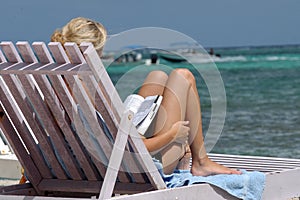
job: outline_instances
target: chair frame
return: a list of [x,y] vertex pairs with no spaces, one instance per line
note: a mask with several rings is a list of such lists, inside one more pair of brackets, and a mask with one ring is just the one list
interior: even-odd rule
[[[27,173],[28,179],[34,188],[27,187],[28,194],[32,193],[44,196],[45,191],[69,192],[78,192],[84,183],[87,187],[82,189],[84,193],[94,193],[101,188],[100,199],[110,198],[114,190],[121,193],[133,193],[155,189],[167,188],[160,175],[142,141],[131,121],[133,113],[124,110],[123,104],[102,63],[96,51],[91,44],[81,44],[82,53],[75,43],[66,43],[64,49],[60,43],[49,43],[50,52],[45,44],[41,42],[33,43],[34,52],[27,42],[20,42],[16,44],[18,51],[11,42],[2,42],[1,46],[4,53],[0,54],[1,64],[1,112],[7,114],[2,118],[1,126],[13,147],[19,160]],[[103,165],[97,158],[92,161],[87,155],[87,150],[72,131],[68,123],[69,121],[73,122],[80,133],[79,139],[88,137],[76,109],[79,103],[84,113],[106,158]],[[108,139],[103,136],[104,134],[94,114],[96,106],[105,120],[114,140],[114,144],[112,148]],[[138,184],[130,183],[127,169],[134,171],[131,176]],[[130,147],[137,156],[127,155],[123,153]],[[53,169],[50,170],[43,158],[44,153],[49,157],[48,161]],[[89,92],[96,92],[94,103],[89,96]],[[57,149],[53,150],[47,135],[48,134]],[[60,155],[64,165],[62,165],[57,157],[56,153]],[[72,85],[72,95],[68,89],[67,84]],[[139,171],[146,174],[146,178],[141,175]],[[90,87],[84,88],[82,82]],[[53,178],[52,170],[57,177]],[[33,131],[36,138],[31,137]],[[8,193],[13,194],[14,188]],[[72,153],[76,154],[76,160],[73,156]],[[28,100],[33,107],[29,107]],[[72,152],[68,150],[70,145]],[[122,159],[125,155],[126,160]],[[100,152],[91,152],[95,154]],[[43,150],[43,154],[39,151]],[[115,187],[113,183],[117,183]]]

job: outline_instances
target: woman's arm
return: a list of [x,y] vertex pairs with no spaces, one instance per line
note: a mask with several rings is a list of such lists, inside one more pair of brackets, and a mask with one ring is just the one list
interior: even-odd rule
[[181,143],[184,144],[188,140],[189,132],[190,128],[188,126],[189,122],[187,121],[177,121],[167,132],[157,135],[152,136],[154,137],[148,138],[144,138],[143,140],[146,147],[149,152],[153,152],[162,150],[165,147],[169,144],[173,142]]

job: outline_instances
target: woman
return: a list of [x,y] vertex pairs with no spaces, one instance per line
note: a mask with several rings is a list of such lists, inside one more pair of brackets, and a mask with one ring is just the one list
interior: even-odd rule
[[[202,126],[200,105],[200,101],[194,76],[188,69],[174,69],[169,76],[165,73],[161,71],[154,71],[148,74],[139,92],[140,96],[163,95],[163,100],[155,121],[154,130],[151,135],[143,139],[145,145],[149,152],[160,159],[163,165],[164,173],[168,174],[173,172],[176,167],[178,167],[179,162],[190,149],[192,156],[192,160],[191,173],[196,176],[206,176],[214,174],[241,174],[236,170],[227,168],[214,162],[209,159],[205,150],[202,131]],[[56,30],[51,37],[51,41],[60,42],[63,44],[66,42],[74,42],[79,45],[82,42],[90,42],[94,45],[100,57],[102,54],[102,50],[107,37],[105,28],[99,23],[89,19],[79,17],[72,20],[60,30]]]
[[102,54],[103,47],[106,41],[107,32],[103,25],[95,21],[86,18],[80,17],[73,19],[65,25],[62,29],[58,29],[52,34],[51,39],[52,42],[59,42],[63,44],[66,42],[74,42],[78,45],[79,45],[83,42],[91,42],[94,46],[100,57]]

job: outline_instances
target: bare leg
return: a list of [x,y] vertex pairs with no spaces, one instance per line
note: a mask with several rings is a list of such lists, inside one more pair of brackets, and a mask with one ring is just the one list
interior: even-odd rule
[[[188,94],[191,85],[185,77],[178,73],[178,70],[174,70],[170,75],[167,82],[163,95],[163,101],[157,116],[157,120],[155,130],[155,134],[159,135],[163,134],[169,130],[176,122],[185,120],[186,111]],[[178,164],[179,160],[184,156],[185,150],[185,145],[173,142],[163,149],[156,155],[161,161],[163,165],[163,169],[166,174],[172,173]]]
[[139,95],[140,95],[144,97],[155,95],[163,95],[164,90],[168,77],[169,76],[165,73],[161,71],[153,71],[149,73],[144,82],[142,86],[139,91]]
[[[210,160],[207,156],[204,145],[202,129],[200,102],[194,77],[191,72],[185,69],[177,69],[172,72],[168,79],[167,75],[162,72],[158,71],[151,72],[146,79],[145,82],[140,90],[139,94],[145,97],[151,95],[159,94],[164,96],[162,104],[158,114],[158,119],[155,129],[155,134],[162,134],[169,130],[172,125],[178,121],[186,120],[190,121],[190,133],[189,142],[192,154],[192,165],[191,172],[195,175],[207,176],[213,174],[226,174],[239,173],[238,171],[229,169]],[[172,173],[178,162],[184,154],[183,144],[172,143],[160,152],[165,173]]]
[[[139,95],[144,97],[152,95],[164,95],[164,99],[169,99],[168,95],[171,91],[165,91],[165,87],[168,79],[168,75],[161,71],[153,71],[149,73],[142,86],[139,91]],[[163,163],[173,163],[171,164],[165,164],[171,169],[168,171],[172,172],[176,166],[183,153],[185,152],[182,145],[177,144],[168,147],[164,150],[162,154],[165,154],[164,158],[169,158],[168,161],[164,160]],[[171,123],[169,123],[169,126],[165,126],[164,129],[161,129],[165,120],[163,123],[156,125],[155,133],[159,132],[162,133],[166,130],[168,130],[170,125],[183,118],[184,118],[184,111],[177,112],[176,110],[177,114],[182,112],[181,116],[174,115],[174,113],[168,112],[174,117]],[[166,111],[163,105],[167,104],[169,105],[173,105],[169,100],[165,100],[163,104],[160,109],[159,119],[165,119]],[[186,99],[189,84],[182,76],[179,83],[181,85],[183,81],[186,88],[184,89],[180,87],[184,94],[183,94]],[[181,159],[180,165],[181,163],[180,169],[189,169],[190,154],[185,164],[185,160]],[[184,108],[187,106],[179,106],[179,100],[174,107],[177,108]],[[174,83],[179,78],[173,79],[172,77]],[[161,154],[156,156],[161,157]],[[166,109],[172,109],[170,107]],[[174,92],[174,94],[179,92]],[[155,154],[154,152],[151,153]]]
[[230,169],[211,161],[208,157],[204,146],[204,142],[202,130],[202,123],[201,116],[200,101],[196,84],[194,77],[191,72],[185,69],[181,69],[181,73],[188,79],[191,85],[188,96],[186,112],[186,120],[190,121],[190,129],[189,142],[192,154],[192,161],[191,174],[199,176],[205,176],[215,174],[240,174],[240,172]]

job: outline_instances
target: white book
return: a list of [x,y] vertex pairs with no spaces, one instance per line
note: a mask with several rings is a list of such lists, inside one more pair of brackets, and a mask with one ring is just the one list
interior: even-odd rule
[[149,96],[145,98],[137,94],[133,94],[128,96],[124,102],[126,111],[127,110],[131,110],[134,114],[133,120],[132,121],[135,126],[136,126],[137,130],[140,134],[144,135],[157,113],[161,103],[163,97],[159,95]]

